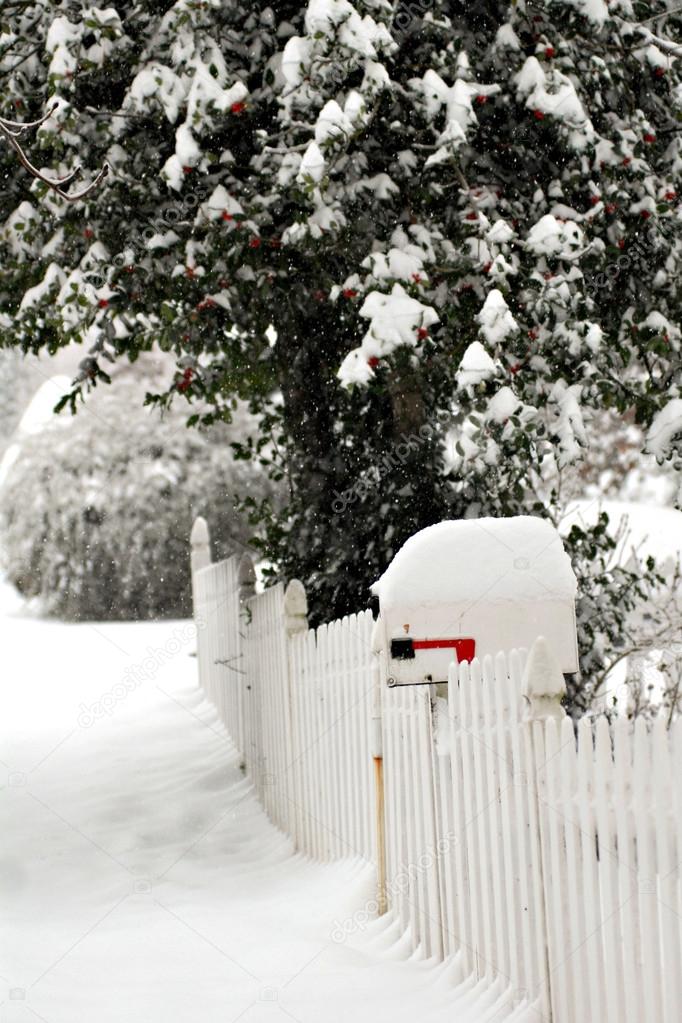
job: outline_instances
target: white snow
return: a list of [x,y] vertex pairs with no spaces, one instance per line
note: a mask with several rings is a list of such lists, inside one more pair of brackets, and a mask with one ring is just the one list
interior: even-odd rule
[[555,419],[551,425],[552,431],[558,436],[559,444],[558,465],[563,467],[580,457],[587,440],[580,404],[582,385],[578,384],[568,386],[563,380],[557,380],[554,385],[548,397],[548,405],[555,414]]
[[20,309],[25,309],[34,306],[42,301],[49,291],[57,285],[61,288],[65,280],[65,274],[61,267],[56,263],[51,263],[48,268],[42,281],[33,287],[26,290],[20,304]]
[[518,516],[511,518],[485,518],[442,522],[422,530],[408,539],[379,580],[372,586],[372,592],[380,598],[382,610],[405,607],[428,607],[465,602],[475,593],[488,603],[547,600],[547,583],[550,579],[553,596],[575,598],[577,586],[569,558],[554,527],[547,521],[533,516]]
[[579,129],[570,137],[577,148],[583,148],[586,140],[594,135],[594,130],[579,98],[572,80],[556,69],[546,72],[536,57],[530,55],[515,78],[519,97],[524,99],[528,108],[542,112],[564,122],[571,128]]
[[366,383],[372,375],[366,364],[369,358],[387,356],[400,345],[415,347],[420,342],[419,329],[426,329],[440,320],[434,309],[409,296],[401,284],[395,283],[389,295],[376,291],[371,292],[366,298],[360,310],[361,315],[371,320],[370,326],[360,346],[349,353],[344,360],[337,374],[343,384]]
[[515,236],[515,232],[511,225],[502,219],[498,219],[486,233],[486,238],[490,243],[497,244],[502,244],[507,243]]
[[58,76],[73,75],[78,62],[76,47],[80,41],[84,31],[84,26],[81,22],[73,23],[66,17],[59,16],[52,21],[45,42],[45,49],[51,56],[49,67],[49,74]]
[[292,89],[301,83],[305,74],[305,69],[311,58],[314,44],[312,40],[293,35],[287,42],[282,55],[281,70],[288,89]]
[[486,418],[500,424],[505,422],[522,406],[522,402],[509,386],[504,386],[492,397],[488,404],[486,412]]
[[378,280],[399,280],[410,282],[418,278],[425,281],[426,277],[423,265],[424,254],[416,245],[408,245],[404,249],[392,248],[385,254],[380,252],[371,253],[362,263],[363,267],[370,268],[372,277]]
[[575,259],[580,255],[584,242],[584,236],[580,227],[573,221],[561,222],[551,214],[545,214],[529,231],[526,241],[526,248],[538,255],[548,255],[567,260]]
[[177,119],[180,109],[185,98],[185,90],[181,79],[169,68],[154,61],[139,72],[133,81],[127,94],[124,108],[143,109],[148,106],[147,101],[153,97],[160,103],[169,122],[174,123]]
[[521,50],[521,44],[511,24],[512,23],[506,22],[497,31],[495,42],[496,47],[505,47],[516,50]]
[[518,326],[501,292],[497,289],[493,289],[488,295],[484,304],[477,318],[481,326],[481,331],[488,342],[492,345],[500,344],[511,334],[518,330]]
[[[3,970],[1,998],[4,1020],[42,1019],[57,1023],[235,1023],[270,1023],[285,1018],[304,1023],[374,1023],[378,1020],[471,1023],[509,1018],[485,982],[454,986],[456,967],[406,960],[396,921],[367,921],[362,908],[373,897],[372,872],[358,859],[325,866],[302,858],[265,817],[214,710],[202,698],[195,684],[194,643],[190,623],[64,625],[23,616],[12,591],[1,592],[4,682],[0,696],[0,754],[3,764],[3,850],[1,859]],[[530,1023],[535,1013],[514,1014],[515,1023]],[[355,925],[358,931],[343,941],[343,924]]]
[[53,411],[54,407],[62,396],[71,389],[71,379],[64,375],[56,375],[46,380],[38,389],[25,410],[17,428],[17,437],[40,433],[48,423],[58,423],[62,421]]
[[457,386],[461,388],[477,385],[493,376],[496,371],[495,363],[479,341],[475,341],[468,346],[460,363],[456,376]]
[[593,22],[598,26],[601,27],[609,16],[607,4],[604,0],[568,0],[574,6],[587,18]]
[[654,417],[647,435],[646,450],[660,459],[666,458],[674,438],[682,436],[682,399],[676,398],[667,403]]
[[347,139],[352,130],[352,123],[335,100],[329,100],[320,112],[315,127],[315,142],[320,145],[329,140]]
[[325,165],[325,160],[318,144],[314,141],[309,144],[306,150],[301,161],[297,177],[297,181],[304,184],[309,180],[318,184],[324,175]]
[[223,213],[233,217],[236,215],[243,215],[244,211],[242,206],[237,199],[230,195],[223,185],[217,185],[208,200],[201,205],[197,218],[200,219],[200,215],[205,216],[211,220],[219,220],[223,218]]
[[346,0],[310,0],[305,17],[305,27],[310,36],[337,37],[339,43],[360,56],[367,58],[375,57],[379,49],[394,45],[385,25],[378,23],[369,15],[362,18],[352,4]]

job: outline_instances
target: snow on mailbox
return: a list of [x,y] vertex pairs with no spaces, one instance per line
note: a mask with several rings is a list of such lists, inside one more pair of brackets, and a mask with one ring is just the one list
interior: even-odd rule
[[579,670],[575,614],[576,578],[558,532],[548,521],[530,516],[488,518],[442,522],[418,532],[406,542],[372,590],[380,603],[379,640],[387,655],[389,686],[447,681],[449,664],[516,648],[529,648],[540,634],[548,641],[565,675]]

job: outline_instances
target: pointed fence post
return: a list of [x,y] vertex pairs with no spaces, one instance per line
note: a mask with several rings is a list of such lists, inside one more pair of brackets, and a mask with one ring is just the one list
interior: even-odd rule
[[238,747],[244,756],[248,756],[247,750],[248,744],[246,736],[252,732],[253,722],[252,718],[253,708],[250,696],[252,680],[248,674],[249,662],[247,646],[252,615],[252,609],[248,602],[255,596],[256,576],[255,566],[252,556],[245,552],[240,559],[237,571],[237,641],[239,653],[239,661],[242,671],[234,676],[233,684],[237,693]]
[[292,579],[286,588],[284,598],[285,625],[288,637],[298,632],[308,629],[307,615],[308,611],[307,598],[303,584],[298,579]]
[[208,652],[212,638],[209,623],[211,611],[210,600],[207,580],[198,581],[197,572],[211,564],[210,535],[206,520],[199,516],[194,521],[190,536],[190,566],[193,616],[196,632],[197,654],[199,684],[208,696],[210,691],[213,666]]
[[206,520],[200,516],[196,518],[192,527],[190,539],[191,547],[191,566],[192,578],[201,569],[211,564],[210,537],[208,526]]
[[531,647],[522,679],[522,692],[527,701],[524,723],[526,731],[526,772],[531,792],[531,834],[535,833],[534,853],[535,867],[534,890],[538,915],[537,944],[536,952],[544,981],[540,994],[543,1013],[550,1023],[555,1019],[551,978],[553,964],[560,963],[565,950],[556,946],[550,885],[560,883],[552,874],[550,838],[547,831],[548,794],[546,770],[546,730],[548,722],[555,721],[558,728],[566,714],[560,702],[566,691],[565,680],[558,663],[546,639],[540,635]]
[[566,715],[560,701],[566,693],[565,680],[558,663],[549,645],[544,637],[540,636],[536,640],[529,653],[523,677],[522,687],[523,695],[528,699],[528,707],[526,713],[526,720],[545,720],[549,718],[560,720]]
[[377,872],[377,914],[382,917],[387,911],[387,884],[385,808],[385,796],[383,762],[382,690],[382,671],[383,631],[378,617],[374,624],[371,640],[372,656],[372,729],[371,736],[375,786],[375,821]]
[[246,601],[255,595],[256,574],[253,559],[248,553],[244,553],[241,558],[238,569],[238,583],[240,603],[244,605]]
[[308,630],[308,604],[305,589],[301,581],[293,578],[287,586],[284,595],[283,606],[286,652],[286,676],[288,721],[284,723],[288,741],[287,763],[291,766],[286,773],[286,781],[291,797],[288,801],[289,813],[289,833],[293,836],[296,850],[310,851],[304,849],[304,827],[302,816],[305,801],[302,794],[307,788],[306,782],[302,775],[306,764],[299,759],[302,753],[300,740],[296,724],[298,708],[295,704],[296,683],[292,640],[295,635]]

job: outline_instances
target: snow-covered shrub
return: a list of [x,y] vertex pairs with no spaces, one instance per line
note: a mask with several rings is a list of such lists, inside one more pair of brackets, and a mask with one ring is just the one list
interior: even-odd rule
[[270,486],[251,464],[234,459],[229,444],[254,425],[242,411],[230,427],[222,423],[207,430],[187,430],[185,410],[172,409],[163,415],[142,406],[139,381],[122,379],[114,387],[97,390],[74,418],[63,414],[38,434],[26,437],[0,491],[0,521],[5,569],[9,578],[25,597],[38,597],[45,612],[68,619],[129,619],[188,615],[190,608],[189,535],[194,516],[202,514],[210,525],[215,558],[243,549],[250,536],[249,525],[234,506],[248,496],[263,497]]

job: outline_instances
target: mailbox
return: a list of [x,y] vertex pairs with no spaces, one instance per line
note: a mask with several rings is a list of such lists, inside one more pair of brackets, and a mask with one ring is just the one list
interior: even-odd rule
[[372,590],[379,599],[379,641],[387,656],[389,685],[447,682],[449,663],[523,647],[530,648],[539,634],[546,637],[565,675],[579,671],[575,613],[576,579],[557,530],[547,521],[530,515],[510,518],[487,518],[441,522],[417,533],[406,542]]

